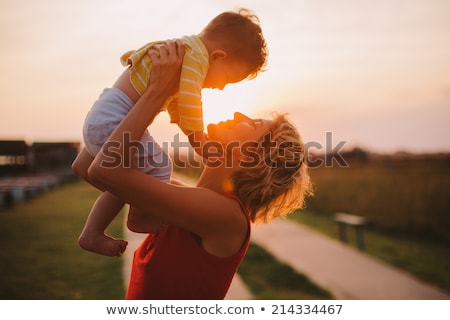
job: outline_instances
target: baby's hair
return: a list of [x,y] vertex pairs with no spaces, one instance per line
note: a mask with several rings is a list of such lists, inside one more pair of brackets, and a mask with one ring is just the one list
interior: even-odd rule
[[236,12],[230,11],[224,12],[215,17],[205,28],[202,33],[205,38],[213,41],[223,43],[224,49],[231,58],[236,59],[245,63],[249,66],[250,71],[248,79],[253,79],[263,70],[267,63],[268,49],[260,25],[259,18],[248,9],[240,8]]

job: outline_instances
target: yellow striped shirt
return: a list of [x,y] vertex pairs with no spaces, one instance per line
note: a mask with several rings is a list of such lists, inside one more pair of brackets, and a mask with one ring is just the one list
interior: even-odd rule
[[[192,36],[185,36],[180,39],[184,42],[186,48],[186,52],[184,56],[180,80],[180,86],[179,93],[175,96],[170,98],[164,105],[162,109],[168,111],[172,123],[177,123],[182,130],[197,131],[204,131],[201,92],[203,84],[209,65],[209,55],[207,49],[197,35]],[[130,66],[131,70],[131,83],[140,95],[144,93],[147,87],[152,65],[151,57],[147,53],[148,49],[153,45],[162,42],[153,42],[147,44],[139,49],[127,52],[121,58],[121,63],[125,66]]]

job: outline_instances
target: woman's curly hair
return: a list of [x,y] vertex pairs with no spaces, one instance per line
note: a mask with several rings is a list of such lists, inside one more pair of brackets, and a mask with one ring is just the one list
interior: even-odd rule
[[303,208],[305,204],[305,197],[313,195],[313,190],[306,161],[305,148],[300,136],[293,124],[287,119],[286,115],[277,115],[270,130],[261,140],[255,150],[260,157],[257,164],[235,173],[232,178],[233,192],[240,197],[249,212],[251,221],[255,223],[266,223],[278,217],[287,215],[296,209]]

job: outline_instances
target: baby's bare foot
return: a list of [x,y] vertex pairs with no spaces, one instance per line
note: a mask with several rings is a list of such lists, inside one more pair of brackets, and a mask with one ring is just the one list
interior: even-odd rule
[[78,239],[78,243],[83,249],[99,254],[107,256],[121,256],[125,250],[127,246],[128,242],[124,240],[120,239],[116,239],[100,233],[98,234],[88,233],[90,234],[82,233]]

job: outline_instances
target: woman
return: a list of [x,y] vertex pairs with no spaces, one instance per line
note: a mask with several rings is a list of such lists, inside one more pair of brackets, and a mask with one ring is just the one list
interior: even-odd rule
[[[111,150],[104,149],[95,158],[88,171],[89,178],[98,186],[120,197],[125,201],[145,212],[142,216],[130,215],[127,227],[134,231],[143,232],[152,227],[146,224],[146,215],[165,221],[165,226],[158,234],[149,234],[135,253],[127,299],[223,299],[249,244],[251,223],[267,222],[303,206],[305,196],[312,192],[304,157],[303,145],[297,132],[284,116],[279,116],[272,120],[254,120],[236,112],[234,119],[208,126],[208,134],[212,149],[205,152],[211,156],[195,188],[166,183],[137,171],[120,166],[112,167],[103,165],[110,160]],[[134,148],[123,148],[130,140],[137,141],[156,115],[167,97],[177,91],[179,75],[184,48],[180,42],[169,42],[167,47],[159,46],[159,56],[152,54],[154,64],[150,84],[147,90],[109,138],[110,145],[121,146],[115,150],[125,164],[132,160]]]

